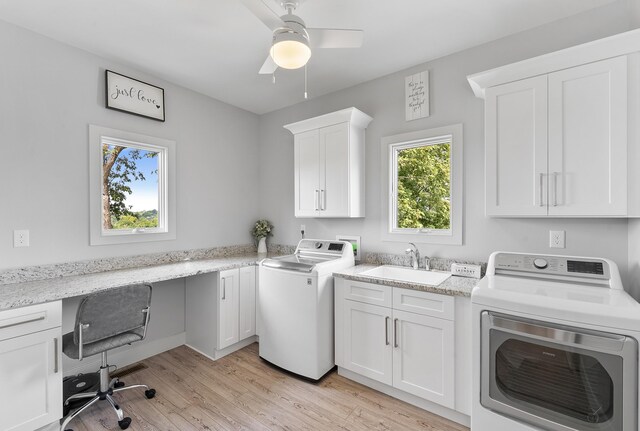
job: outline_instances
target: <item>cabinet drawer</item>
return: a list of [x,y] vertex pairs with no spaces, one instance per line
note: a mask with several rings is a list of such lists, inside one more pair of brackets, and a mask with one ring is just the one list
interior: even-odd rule
[[346,280],[344,284],[344,299],[377,305],[389,308],[392,306],[392,287],[377,284],[352,281]]
[[416,290],[397,288],[393,288],[393,308],[399,310],[407,311],[423,315],[431,316],[443,319],[454,320],[455,309],[454,304],[454,297],[451,296]]
[[8,310],[0,312],[0,340],[3,340],[48,329],[61,326],[61,300],[53,302]]

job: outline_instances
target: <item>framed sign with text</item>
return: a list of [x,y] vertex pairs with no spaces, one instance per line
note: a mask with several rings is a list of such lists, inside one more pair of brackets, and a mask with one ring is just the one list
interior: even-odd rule
[[428,71],[426,71],[405,77],[405,103],[406,121],[410,121],[416,119],[428,117],[430,115],[429,110],[429,75]]
[[117,73],[106,69],[106,108],[116,110],[164,122],[165,120],[164,89]]

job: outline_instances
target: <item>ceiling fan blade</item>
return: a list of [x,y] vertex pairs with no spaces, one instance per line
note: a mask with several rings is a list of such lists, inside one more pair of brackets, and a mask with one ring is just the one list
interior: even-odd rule
[[240,0],[240,2],[271,30],[282,27],[285,25],[281,18],[261,0]]
[[309,41],[312,48],[357,48],[362,46],[364,33],[362,30],[342,29],[334,29],[308,28],[307,31],[309,35]]
[[275,63],[270,55],[269,55],[263,64],[259,72],[259,74],[272,74],[276,71],[278,67],[276,63]]

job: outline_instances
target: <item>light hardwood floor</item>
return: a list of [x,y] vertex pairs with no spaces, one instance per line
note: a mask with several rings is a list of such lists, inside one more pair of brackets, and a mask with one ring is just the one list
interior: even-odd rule
[[[133,390],[116,395],[127,415],[133,419],[130,430],[188,431],[193,430],[415,430],[442,431],[469,431],[466,427],[459,425],[344,378],[333,372],[317,384],[298,379],[271,366],[259,358],[257,343],[214,362],[184,346],[141,361],[148,367],[122,377],[127,384],[144,383],[158,390],[155,399],[147,400],[141,391]],[[69,427],[75,431],[108,430],[119,430],[115,415],[107,403],[101,402],[70,423]]]

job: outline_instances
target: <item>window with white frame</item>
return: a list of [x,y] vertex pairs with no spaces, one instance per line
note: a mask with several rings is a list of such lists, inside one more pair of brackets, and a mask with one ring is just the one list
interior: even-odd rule
[[169,178],[175,178],[175,161],[175,142],[96,126],[90,126],[91,188],[91,244],[107,244],[137,242],[170,239],[175,239],[175,209],[173,203],[176,181],[170,182]]
[[388,166],[388,172],[386,192],[387,199],[388,221],[384,235],[387,240],[409,241],[446,244],[461,244],[462,198],[462,125],[453,125],[383,138],[383,158]]

